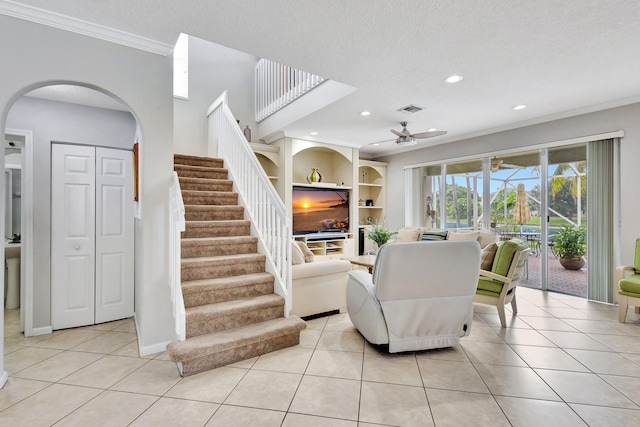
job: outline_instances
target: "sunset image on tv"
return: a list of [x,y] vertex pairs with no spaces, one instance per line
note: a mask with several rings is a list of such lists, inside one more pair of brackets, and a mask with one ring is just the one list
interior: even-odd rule
[[293,200],[292,204],[293,212],[293,231],[300,233],[308,233],[329,230],[348,230],[349,213],[348,192],[344,190],[333,190],[329,189],[315,190],[296,188],[293,192]]

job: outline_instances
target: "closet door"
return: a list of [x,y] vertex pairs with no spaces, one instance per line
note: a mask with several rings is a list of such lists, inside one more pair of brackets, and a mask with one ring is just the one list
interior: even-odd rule
[[95,300],[95,322],[99,323],[133,316],[134,310],[134,228],[132,178],[132,156],[130,151],[117,150],[97,147],[96,152],[96,267]]
[[95,299],[95,147],[52,144],[51,209],[51,312],[53,329],[58,329],[94,324]]

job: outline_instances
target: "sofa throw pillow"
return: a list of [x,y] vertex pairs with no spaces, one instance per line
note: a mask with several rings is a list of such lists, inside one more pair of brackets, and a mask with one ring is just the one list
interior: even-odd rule
[[487,271],[491,271],[493,263],[498,247],[497,243],[493,242],[486,246],[481,252],[481,264],[480,269]]
[[455,241],[465,240],[472,241],[476,241],[478,237],[479,232],[451,232],[448,236],[448,240]]
[[446,230],[424,230],[422,234],[421,240],[426,241],[434,241],[432,240],[440,241],[445,240],[447,239],[448,231]]
[[495,242],[498,240],[498,236],[496,233],[492,232],[485,232],[481,231],[478,235],[478,239],[477,239],[479,243],[481,248],[485,248],[486,247],[490,244]]
[[416,227],[403,227],[398,232],[396,242],[411,242],[420,240],[421,233],[421,229]]
[[292,259],[291,258],[292,265],[296,265],[303,264],[305,263],[304,253],[303,255],[302,251],[296,241],[293,241],[291,247],[292,245],[291,249]]
[[297,241],[297,243],[299,247],[303,254],[305,263],[314,262],[314,254],[308,247],[305,241]]

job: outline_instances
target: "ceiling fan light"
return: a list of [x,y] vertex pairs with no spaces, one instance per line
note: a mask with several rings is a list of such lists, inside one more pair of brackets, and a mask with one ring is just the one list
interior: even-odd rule
[[413,138],[412,138],[401,137],[396,140],[396,144],[401,147],[412,146],[417,144],[417,140]]
[[457,75],[453,75],[448,77],[444,80],[446,83],[457,83],[463,80],[463,76]]

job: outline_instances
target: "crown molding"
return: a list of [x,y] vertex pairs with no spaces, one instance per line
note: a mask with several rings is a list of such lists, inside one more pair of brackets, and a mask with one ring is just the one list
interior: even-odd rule
[[8,0],[0,0],[0,13],[9,16],[44,25],[122,45],[149,52],[155,54],[166,56],[172,51],[173,46],[147,38],[68,16]]

